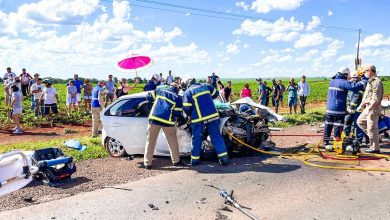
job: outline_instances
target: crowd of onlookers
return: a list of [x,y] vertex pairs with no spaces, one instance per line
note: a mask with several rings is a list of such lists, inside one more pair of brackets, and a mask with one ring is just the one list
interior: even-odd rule
[[[301,114],[305,114],[305,110],[306,100],[310,92],[310,87],[306,80],[306,76],[302,76],[300,81],[297,85],[294,78],[291,78],[287,87],[286,88],[281,79],[277,81],[274,79],[271,80],[273,86],[269,87],[266,81],[260,78],[256,80],[259,86],[257,91],[258,95],[258,101],[261,105],[268,106],[271,100],[272,105],[275,109],[275,112],[278,113],[280,106],[283,106],[284,100],[284,93],[288,93],[287,102],[290,114],[294,111],[295,115],[297,113],[298,97],[300,105]],[[248,97],[252,99],[253,97],[252,91],[249,86],[249,84],[245,84],[243,89],[241,90],[240,97],[243,98]]]
[[[5,104],[8,108],[8,116],[13,119],[16,126],[12,131],[16,134],[23,133],[20,124],[20,115],[23,109],[22,103],[24,98],[31,100],[30,110],[34,112],[36,118],[58,113],[58,105],[59,99],[57,90],[52,85],[52,80],[43,80],[37,72],[33,76],[23,68],[21,74],[17,75],[8,67],[6,72],[1,80],[4,84],[5,100]],[[266,81],[261,79],[256,80],[259,86],[257,91],[259,99],[257,101],[262,105],[269,106],[270,100],[277,113],[279,109],[279,106],[283,105],[283,93],[288,93],[287,103],[292,114],[292,110],[297,113],[298,97],[302,114],[305,113],[306,98],[311,90],[306,80],[306,76],[302,76],[301,81],[297,84],[292,78],[286,88],[281,81],[273,79],[271,87],[268,86]],[[69,115],[76,111],[79,112],[83,108],[85,114],[91,114],[91,103],[93,99],[92,93],[93,89],[92,83],[90,79],[79,79],[78,74],[74,74],[74,78],[68,81],[66,91],[66,96],[67,114]],[[112,75],[108,75],[108,80],[104,81],[105,106],[122,96],[128,94],[141,81],[137,78],[133,85],[128,85],[128,79],[122,78],[117,86]],[[215,73],[207,77],[206,82],[218,90],[221,101],[226,102],[232,101],[234,95],[231,81],[227,81],[225,85]],[[162,73],[153,75],[149,81],[144,85],[144,91],[149,91],[154,90],[161,85],[169,85],[174,82],[180,83],[180,78],[172,75],[171,70],[165,78]],[[246,84],[239,94],[241,98],[249,97],[253,98],[252,90],[249,88],[249,84]]]
[[[23,68],[21,74],[15,74],[9,66],[6,72],[2,78],[0,76],[0,81],[2,81],[4,86],[5,101],[5,105],[7,108],[7,117],[12,118],[15,124],[13,131],[14,134],[24,133],[20,125],[20,116],[23,110],[23,106],[22,103],[24,99],[28,99],[31,101],[30,108],[33,111],[36,118],[52,114],[56,114],[59,112],[58,107],[59,99],[57,90],[51,85],[53,84],[51,80],[43,80],[37,72],[33,76]],[[66,104],[68,108],[68,115],[75,111],[80,111],[83,107],[85,114],[91,114],[92,91],[93,87],[90,79],[79,79],[78,74],[74,74],[74,78],[67,83],[66,94]],[[105,83],[106,96],[105,101],[106,105],[112,102],[121,96],[128,94],[129,91],[135,88],[139,81],[135,79],[135,83],[131,86],[127,85],[127,79],[121,79],[119,88],[114,82],[112,75],[109,75],[108,79]]]

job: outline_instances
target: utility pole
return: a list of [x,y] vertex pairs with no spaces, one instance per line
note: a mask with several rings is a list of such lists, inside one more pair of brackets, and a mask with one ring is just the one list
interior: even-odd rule
[[361,64],[361,58],[360,60],[359,56],[360,42],[361,30],[360,28],[358,31],[358,39],[357,50],[357,54],[355,60],[355,70],[357,70]]

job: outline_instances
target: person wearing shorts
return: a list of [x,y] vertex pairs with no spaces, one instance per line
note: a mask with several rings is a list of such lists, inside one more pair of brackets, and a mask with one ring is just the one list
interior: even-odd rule
[[[74,84],[74,85],[77,89],[76,99],[77,101],[77,105],[80,106],[81,104],[81,92],[83,84],[83,81],[78,78],[78,74],[74,74],[74,79],[72,80]],[[69,83],[66,85],[69,86]]]
[[32,94],[33,94],[34,106],[34,111],[35,117],[38,117],[41,113],[40,96],[41,98],[42,92],[42,79],[40,78],[39,77],[36,81],[36,83],[32,84],[30,89]]
[[51,113],[57,114],[58,112],[57,104],[58,100],[58,95],[56,90],[53,86],[52,88],[52,82],[50,81],[44,81],[46,88],[43,89],[42,94],[40,99],[41,101],[43,100],[44,107],[43,108],[43,115],[47,115]]
[[84,93],[84,108],[86,115],[89,111],[90,112],[91,107],[92,93],[92,89],[91,81],[89,79],[85,79],[85,84],[83,85]]
[[76,96],[77,92],[77,88],[74,85],[73,81],[71,80],[70,80],[67,87],[67,94],[66,101],[68,108],[68,115],[70,114],[73,109],[74,111],[77,101]]
[[298,86],[295,82],[294,78],[292,78],[289,83],[288,87],[286,88],[286,92],[288,92],[288,103],[290,114],[292,114],[292,108],[294,108],[294,112],[296,115],[297,107],[297,101],[298,103],[297,96]]
[[13,85],[11,88],[12,92],[11,104],[12,112],[12,118],[15,124],[15,128],[11,129],[13,130],[13,134],[22,134],[23,132],[20,125],[20,115],[22,112],[22,106],[23,96],[21,92],[20,93],[19,88],[17,85]]

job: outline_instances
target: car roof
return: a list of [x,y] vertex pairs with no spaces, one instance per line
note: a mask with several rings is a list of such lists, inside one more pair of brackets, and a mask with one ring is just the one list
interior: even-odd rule
[[131,98],[145,98],[148,93],[149,92],[139,92],[141,93],[136,93],[128,95],[121,96],[119,99],[119,100]]

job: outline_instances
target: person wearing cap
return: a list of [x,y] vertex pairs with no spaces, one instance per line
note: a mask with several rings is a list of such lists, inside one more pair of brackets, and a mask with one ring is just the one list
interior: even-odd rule
[[[350,137],[351,133],[356,135],[358,141],[361,145],[364,135],[363,131],[357,126],[357,119],[360,114],[360,113],[356,111],[358,107],[361,103],[364,91],[364,88],[363,89],[356,91],[349,91],[347,98],[347,115],[345,116],[344,123],[343,131],[346,137]],[[364,87],[365,87],[368,81],[368,78],[364,77],[360,70],[357,70],[350,74],[349,78],[352,83],[360,82],[364,84]],[[365,141],[368,141],[368,137],[367,140]]]
[[42,88],[42,80],[41,78],[37,78],[35,83],[32,86],[31,84],[30,90],[32,95],[34,106],[34,111],[35,117],[37,117],[42,113],[41,111],[40,98],[42,94],[43,89]]
[[255,80],[258,81],[259,87],[258,92],[259,98],[259,102],[260,104],[265,106],[266,104],[266,96],[267,98],[266,91],[267,93],[266,88],[266,87],[262,81],[262,79],[260,78]]
[[196,83],[194,78],[182,79],[181,87],[184,91],[183,100],[183,109],[187,116],[191,118],[192,138],[191,163],[192,167],[200,164],[200,155],[202,150],[203,136],[204,129],[207,129],[212,143],[217,153],[221,165],[228,166],[228,155],[224,140],[220,132],[220,121],[219,114],[214,104],[213,100],[219,96],[217,89],[208,84],[202,84]]
[[30,94],[31,98],[31,107],[30,105],[31,110],[34,110],[35,108],[35,101],[34,94],[32,92],[32,85],[36,84],[39,77],[39,75],[40,74],[36,73],[34,74],[34,78],[29,81],[28,92]]
[[7,67],[6,72],[7,73],[5,73],[3,78],[4,82],[8,79],[12,79],[13,80],[16,76],[16,75],[13,71],[12,73],[11,67]]
[[106,93],[105,86],[105,82],[106,81],[103,80],[99,81],[98,85],[93,88],[92,93],[91,109],[92,115],[92,138],[97,137],[98,133],[102,130],[102,124],[100,118],[100,114],[103,109],[105,105],[105,98],[107,91]]
[[347,80],[347,78],[350,73],[349,68],[345,67],[339,69],[338,73],[334,76],[333,76],[328,89],[327,101],[326,110],[326,115],[324,131],[324,137],[323,139],[326,150],[332,151],[334,146],[330,145],[332,128],[334,128],[334,140],[338,140],[341,138],[341,134],[344,123],[344,119],[347,112],[346,102],[348,91],[358,91],[364,88],[364,84],[360,83],[353,83]]
[[301,80],[298,84],[298,93],[299,97],[300,105],[301,114],[305,114],[305,108],[307,96],[309,95],[310,91],[310,87],[307,81],[306,82],[306,77],[304,74],[301,78]]
[[45,115],[49,115],[50,113],[51,112],[55,114],[59,113],[58,112],[58,108],[57,105],[59,98],[58,100],[58,95],[57,90],[53,87],[52,86],[52,82],[49,80],[44,80],[45,88],[43,88],[42,93],[40,98],[40,102],[44,101],[43,102],[43,109],[42,114]]
[[32,78],[30,74],[26,72],[26,69],[24,68],[23,67],[22,72],[20,75],[21,81],[21,87],[23,96],[26,97],[28,94],[29,96],[29,83]]
[[182,166],[185,164],[180,161],[179,146],[176,133],[177,131],[175,126],[177,118],[181,116],[182,110],[182,98],[178,95],[179,90],[178,85],[179,84],[173,83],[171,85],[158,87],[156,90],[149,91],[146,97],[147,101],[153,102],[152,110],[150,112],[148,119],[147,136],[144,157],[144,169],[151,169],[152,165],[153,153],[154,153],[157,139],[161,130],[163,131],[167,140],[171,155],[171,158],[173,166]]
[[380,153],[379,136],[378,123],[381,112],[381,103],[384,94],[384,90],[382,82],[376,73],[376,67],[371,64],[365,64],[362,68],[362,72],[364,73],[365,77],[369,78],[363,97],[362,102],[358,108],[358,112],[364,109],[358,118],[357,121],[358,126],[367,134],[370,140],[369,147],[365,152],[370,153]]

